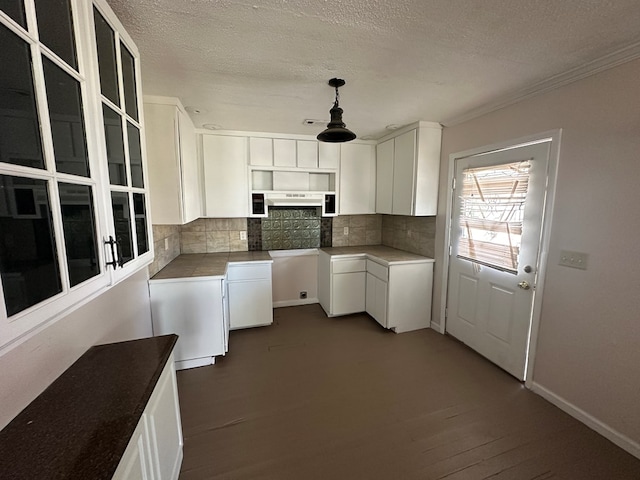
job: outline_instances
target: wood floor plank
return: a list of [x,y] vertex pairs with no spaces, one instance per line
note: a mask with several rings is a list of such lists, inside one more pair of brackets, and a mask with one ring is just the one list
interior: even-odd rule
[[178,372],[178,385],[185,443],[181,480],[235,479],[447,479],[536,480],[559,479],[640,479],[640,461],[523,387],[517,380],[454,340],[427,329],[398,335],[383,329],[366,314],[328,319],[318,305],[275,309],[273,326],[231,332],[230,352],[215,365]]

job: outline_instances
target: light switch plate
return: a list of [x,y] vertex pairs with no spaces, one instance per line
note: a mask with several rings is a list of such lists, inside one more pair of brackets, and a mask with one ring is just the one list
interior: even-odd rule
[[588,258],[588,254],[581,252],[561,250],[560,255],[559,265],[585,270],[587,269]]

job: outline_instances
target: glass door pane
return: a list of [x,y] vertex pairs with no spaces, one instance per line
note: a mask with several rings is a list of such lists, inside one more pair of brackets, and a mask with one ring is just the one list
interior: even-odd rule
[[72,16],[71,8],[69,0],[37,0],[35,2],[39,36],[40,41],[76,70],[78,69]]
[[118,83],[118,75],[115,46],[115,36],[114,32],[106,21],[98,11],[94,7],[94,17],[100,80],[101,91],[104,96],[120,107]]
[[49,59],[43,57],[43,63],[46,87],[57,171],[65,173],[87,177],[89,176],[89,167],[80,86],[79,82],[66,73]]
[[39,121],[36,105],[36,100],[33,82],[31,55],[29,45],[4,26],[0,25],[0,82],[0,161],[13,164],[43,169],[44,165]]
[[52,224],[48,186],[47,181],[4,175],[0,175],[0,270],[5,301],[8,316],[14,315],[61,292],[62,288]]
[[138,251],[138,255],[141,255],[149,250],[148,242],[147,225],[146,211],[145,198],[144,194],[133,193],[133,197],[136,228],[137,243]]
[[0,9],[20,25],[26,29],[26,19],[23,0],[0,0]]
[[133,56],[125,46],[121,43],[121,56],[123,80],[126,112],[135,120],[138,121],[138,112],[137,97],[135,75],[135,61]]
[[132,187],[144,188],[142,161],[142,157],[140,139],[140,133],[139,129],[129,122],[127,122],[127,126],[129,147],[129,154],[132,182]]
[[100,273],[97,249],[95,215],[92,191],[91,187],[83,185],[60,183],[59,188],[68,269],[71,288]]
[[127,185],[124,144],[122,128],[122,117],[108,106],[103,105],[103,113],[109,175],[110,184],[115,185]]
[[133,251],[132,230],[130,212],[129,195],[125,192],[111,192],[113,216],[116,236],[119,245],[119,249],[121,260],[125,263],[133,259]]

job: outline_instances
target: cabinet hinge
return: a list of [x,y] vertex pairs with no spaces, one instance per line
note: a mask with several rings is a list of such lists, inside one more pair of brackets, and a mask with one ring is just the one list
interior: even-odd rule
[[456,177],[452,178],[452,190],[455,190],[456,188],[456,178],[454,178]]
[[449,245],[449,256],[451,256],[452,252],[452,245]]

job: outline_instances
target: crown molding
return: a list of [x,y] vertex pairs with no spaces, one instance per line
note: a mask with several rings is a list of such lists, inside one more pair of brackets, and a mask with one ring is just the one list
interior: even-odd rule
[[511,105],[526,99],[561,87],[623,64],[636,59],[640,58],[640,42],[637,42],[575,68],[553,76],[529,86],[506,95],[460,115],[451,118],[440,123],[446,127],[454,126]]

